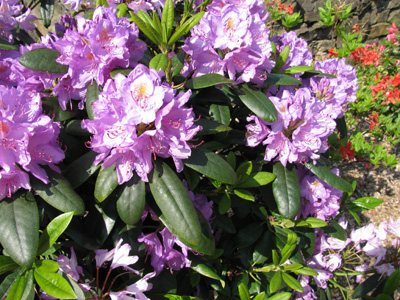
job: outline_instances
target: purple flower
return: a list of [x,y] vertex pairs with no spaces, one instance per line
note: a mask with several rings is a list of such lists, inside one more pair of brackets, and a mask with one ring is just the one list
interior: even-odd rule
[[113,260],[115,249],[113,249],[109,251],[105,249],[98,249],[93,251],[96,253],[95,259],[96,263],[96,267],[98,268],[102,267],[102,266],[105,262]]
[[83,272],[82,267],[78,266],[77,261],[76,255],[74,251],[73,247],[71,247],[71,258],[69,258],[63,255],[60,255],[57,260],[58,263],[62,272],[66,274],[70,277],[76,282],[78,282],[80,273],[82,276]]
[[135,273],[137,274],[139,273],[135,270],[127,266],[134,264],[138,261],[138,256],[129,256],[129,251],[130,253],[131,248],[128,244],[124,244],[122,245],[123,240],[121,239],[120,239],[116,246],[113,250],[114,250],[113,257],[111,264],[111,268],[114,269],[119,267],[123,267],[123,268]]
[[53,169],[59,171],[55,164],[58,163],[64,159],[64,153],[61,149],[57,140],[59,132],[59,126],[48,117],[42,113],[41,100],[39,94],[25,91],[19,88],[7,88],[0,85],[0,186],[0,199],[3,199],[6,195],[9,197],[21,187],[30,189],[28,177],[22,170],[29,172],[44,183],[48,183],[48,177],[43,168],[39,165],[47,165]]
[[[142,278],[135,283],[126,287],[125,289],[119,292],[110,292],[110,298],[113,300],[129,300],[133,299],[142,300],[150,300],[143,293],[152,289],[152,284],[147,282],[150,279],[156,276],[156,275],[155,271],[151,273],[147,274]],[[133,295],[134,297],[135,298],[128,296],[126,295]]]
[[395,270],[394,266],[393,265],[389,263],[387,263],[377,266],[375,266],[375,268],[379,274],[387,274],[385,275],[390,276]]
[[191,149],[188,143],[202,127],[194,125],[194,115],[191,109],[184,107],[190,96],[190,91],[176,95],[174,90],[167,85],[161,83],[160,75],[153,69],[149,69],[143,65],[139,65],[126,77],[118,73],[113,80],[108,80],[98,100],[92,106],[96,117],[93,121],[83,120],[83,127],[94,134],[91,143],[92,149],[99,153],[95,163],[103,162],[103,168],[116,164],[119,184],[129,180],[135,171],[144,181],[148,181],[147,176],[152,169],[152,155],[165,158],[172,157],[179,173],[183,168],[182,160],[190,157]]

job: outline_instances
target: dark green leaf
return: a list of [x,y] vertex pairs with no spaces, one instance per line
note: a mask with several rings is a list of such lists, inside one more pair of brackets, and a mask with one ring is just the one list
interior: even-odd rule
[[158,71],[160,69],[164,71],[166,70],[168,62],[168,54],[164,53],[160,53],[151,59],[149,66],[149,68],[152,68]]
[[290,275],[286,273],[282,273],[282,278],[285,283],[291,288],[301,293],[305,292],[304,291],[303,288],[299,282],[293,277]]
[[3,199],[0,203],[0,229],[0,242],[10,257],[18,264],[27,268],[31,267],[35,258],[39,241],[39,214],[36,202],[32,194],[25,191],[20,191],[15,194],[9,199]]
[[195,124],[201,126],[202,130],[196,134],[198,135],[196,136],[213,134],[229,131],[233,128],[223,124],[221,124],[212,120],[204,119],[199,119],[199,120],[195,122]]
[[37,253],[39,255],[46,251],[55,243],[58,238],[67,228],[71,221],[73,216],[73,212],[69,212],[60,215],[51,221],[47,226],[41,235],[39,241],[39,245]]
[[110,73],[111,78],[114,79],[116,75],[117,74],[121,74],[125,76],[128,76],[129,74],[133,69],[129,68],[127,69],[115,69],[112,71]]
[[150,189],[156,202],[162,213],[164,219],[167,223],[166,225],[174,235],[176,235],[181,242],[196,246],[200,245],[202,238],[202,232],[197,214],[197,213],[189,196],[188,192],[175,172],[164,163],[157,161],[154,166],[149,178]]
[[85,108],[86,106],[86,111],[90,120],[94,120],[95,116],[93,110],[93,103],[98,100],[100,92],[101,92],[101,88],[100,88],[95,80],[93,80],[87,87],[86,97]]
[[66,133],[71,135],[78,136],[88,137],[92,134],[87,131],[87,130],[82,128],[82,120],[79,120],[76,119],[69,121],[65,127],[65,131]]
[[323,228],[323,231],[328,234],[334,237],[343,241],[346,241],[347,237],[347,234],[345,230],[337,222],[331,221],[329,225]]
[[313,76],[322,77],[332,78],[336,78],[337,77],[331,74],[322,73],[321,71],[313,70],[309,70],[311,71],[306,71],[301,77],[305,79]]
[[238,188],[246,188],[259,187],[267,184],[273,181],[276,177],[273,173],[265,172],[259,172],[251,174],[250,175],[244,182],[243,182],[235,186]]
[[274,293],[279,290],[282,282],[282,272],[278,271],[277,270],[271,279],[269,287],[269,290],[271,294]]
[[63,212],[68,212],[73,211],[75,215],[83,215],[85,211],[84,203],[80,196],[76,193],[67,180],[60,174],[48,168],[47,167],[46,171],[49,178],[49,183],[45,184],[41,181],[31,176],[31,185],[35,192],[48,203],[52,206],[59,210]]
[[7,256],[0,255],[0,275],[10,271],[15,271],[20,267],[17,263],[13,261],[11,257]]
[[9,50],[17,50],[18,52],[19,48],[18,46],[8,42],[9,41],[6,41],[2,39],[0,39],[0,49]]
[[393,300],[393,297],[390,296],[385,294],[379,294],[376,298],[376,300]]
[[277,121],[277,113],[276,109],[274,105],[266,95],[262,92],[258,90],[252,90],[248,85],[243,85],[240,89],[241,94],[239,96],[244,105],[248,108],[255,114],[262,119],[267,122],[273,122]]
[[235,184],[237,180],[236,173],[226,161],[218,155],[210,151],[198,147],[196,148],[192,148],[192,153],[190,157],[186,160],[184,162],[185,165],[208,177],[219,181],[223,183],[230,184]]
[[229,125],[230,123],[231,116],[230,115],[230,110],[228,106],[224,105],[212,104],[210,107],[209,114],[210,112],[210,116],[213,120],[225,125]]
[[33,70],[51,73],[55,73],[64,74],[68,72],[68,65],[64,65],[57,62],[56,63],[56,59],[60,56],[60,52],[53,49],[47,48],[40,48],[27,52],[20,56],[19,61],[20,64],[25,67]]
[[218,204],[218,212],[222,215],[226,213],[231,207],[231,202],[230,195],[227,193],[225,193],[221,198]]
[[376,273],[357,286],[354,291],[352,295],[352,299],[355,299],[366,296],[367,294],[373,290],[378,287],[378,286],[381,282],[382,278],[381,274]]
[[52,117],[55,121],[59,122],[68,120],[76,116],[77,112],[74,110],[63,110],[60,106],[57,97],[42,97],[42,103],[43,111],[48,115]]
[[309,169],[309,170],[317,176],[323,181],[333,187],[342,191],[348,192],[352,192],[353,190],[351,183],[350,183],[336,175],[326,166],[319,162],[318,161],[316,165],[312,162],[309,162],[304,165]]
[[7,296],[6,300],[19,299],[17,300],[21,299],[24,292],[25,285],[26,281],[26,279],[24,275],[20,275],[22,276],[19,276],[11,287],[11,288],[8,293]]
[[74,189],[78,187],[88,179],[92,175],[97,171],[101,164],[94,165],[95,158],[99,154],[93,151],[89,151],[74,161],[66,167],[62,174],[69,181],[71,185]]
[[371,197],[362,197],[364,198],[360,198],[349,203],[352,205],[365,209],[370,210],[374,209],[378,206],[384,202],[383,200]]
[[267,78],[265,81],[265,84],[272,85],[301,85],[302,83],[301,81],[289,75],[277,73],[268,73]]
[[56,298],[65,299],[76,299],[76,296],[71,286],[66,279],[64,279],[61,275],[54,273],[47,272],[39,269],[34,269],[34,276],[37,283],[42,289],[47,294]]
[[384,286],[384,288],[383,292],[387,295],[393,296],[394,292],[399,288],[400,284],[400,271],[398,270],[396,270],[388,277]]
[[50,26],[54,11],[54,0],[41,0],[41,5],[40,9],[43,25],[47,28]]
[[119,216],[125,223],[129,225],[133,225],[137,223],[140,219],[143,213],[145,205],[145,183],[135,174],[133,178],[122,186],[120,188],[120,195],[116,203]]
[[279,213],[283,215],[286,219],[294,219],[297,215],[300,208],[300,198],[301,196],[299,183],[297,174],[295,169],[293,167],[292,169],[286,168],[279,162],[276,162],[273,167],[273,172],[276,177],[272,185],[274,197],[278,208]]
[[252,161],[245,161],[237,168],[236,173],[238,178],[237,185],[238,186],[247,180],[252,172],[253,168],[253,164]]
[[183,36],[189,32],[191,28],[192,28],[197,24],[199,23],[205,12],[203,11],[198,13],[193,16],[182,25],[181,27],[177,28],[177,29],[170,39],[169,38],[168,45],[170,46],[174,44],[177,41]]
[[255,201],[255,197],[252,192],[248,191],[249,190],[235,189],[234,192],[234,194],[243,199],[251,201]]
[[97,201],[101,203],[102,202],[113,192],[118,185],[118,180],[117,173],[115,167],[115,165],[112,166],[104,169],[102,168],[100,171],[95,184],[95,188],[94,195]]
[[263,228],[261,224],[255,223],[250,223],[244,227],[239,230],[235,237],[236,237],[236,243],[237,247],[242,248],[248,247],[256,242],[262,234],[263,232]]
[[260,239],[259,238],[255,246],[253,254],[253,260],[254,264],[262,264],[266,261],[271,257],[272,253],[270,246],[273,242],[272,236],[272,232],[269,230],[265,232],[264,232]]
[[186,88],[191,89],[200,89],[213,86],[220,84],[236,83],[235,82],[235,81],[229,79],[219,74],[212,73],[208,73],[210,74],[207,74],[192,78],[186,81],[185,86]]

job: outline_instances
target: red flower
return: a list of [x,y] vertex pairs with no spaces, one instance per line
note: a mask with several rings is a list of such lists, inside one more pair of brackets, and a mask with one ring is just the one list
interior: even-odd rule
[[376,124],[373,120],[370,122],[370,127],[368,128],[372,131],[376,125],[377,123]]
[[340,145],[340,149],[339,149],[342,155],[342,159],[344,160],[348,159],[349,160],[354,160],[355,158],[355,150],[350,148],[352,148],[352,145],[350,141],[349,141],[345,147],[342,146],[344,145]]
[[387,92],[386,93],[387,97],[387,101],[383,104],[385,104],[387,105],[391,103],[394,104],[398,103],[400,100],[400,90],[397,89],[397,87],[394,91],[390,90]]
[[289,4],[287,8],[286,12],[291,15],[293,12],[293,6]]
[[279,5],[278,3],[278,10],[281,11],[286,11],[286,6],[285,5],[280,3]]
[[335,51],[335,50],[334,48],[330,48],[329,50],[328,48],[328,56],[329,58],[332,57],[340,55]]
[[373,115],[369,115],[369,119],[370,118],[374,120],[376,120],[376,122],[380,121],[378,120],[379,112],[377,112],[377,113]]
[[400,85],[400,73],[397,73],[394,78],[390,80],[390,83],[395,87]]

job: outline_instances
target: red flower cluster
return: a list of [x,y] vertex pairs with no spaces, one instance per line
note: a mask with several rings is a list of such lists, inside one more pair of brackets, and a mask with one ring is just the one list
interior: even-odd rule
[[378,121],[379,112],[377,112],[377,113],[373,115],[369,115],[370,120],[371,118],[370,126],[370,130],[372,131],[376,125],[379,120]]
[[285,5],[280,3],[279,5],[278,3],[278,10],[280,11],[284,11],[288,13],[290,16],[293,12],[293,6],[289,4],[287,7]]
[[[375,85],[370,87],[372,91],[372,96],[374,96],[381,91],[383,91],[383,94],[385,98],[385,101],[383,101],[384,106],[385,105],[391,104],[389,103],[395,104],[399,102],[400,100],[400,90],[396,87],[400,86],[400,73],[399,73],[394,76],[395,77],[385,76],[379,80],[380,81]],[[379,73],[375,76],[375,80],[379,79]]]
[[357,63],[361,62],[363,66],[368,65],[378,65],[381,57],[381,52],[374,48],[373,49],[371,45],[367,45],[366,47],[362,48],[358,48],[351,53],[351,57],[354,59],[355,63]]
[[342,155],[342,159],[344,160],[348,159],[349,160],[355,160],[356,156],[355,151],[356,150],[352,149],[352,144],[349,140],[347,144],[345,147],[342,145],[340,145],[340,149],[339,149]]
[[328,50],[328,58],[335,57],[339,56],[339,53],[335,51],[337,50],[335,48],[331,48],[329,49]]

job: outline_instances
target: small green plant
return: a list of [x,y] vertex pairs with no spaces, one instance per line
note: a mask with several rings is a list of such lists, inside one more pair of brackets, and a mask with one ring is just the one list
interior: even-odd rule
[[303,21],[300,12],[293,12],[293,6],[290,4],[286,6],[285,4],[279,3],[275,0],[271,1],[267,1],[266,5],[267,9],[270,14],[272,20],[270,23],[271,26],[275,22],[279,22],[284,26],[286,31],[288,31],[292,28],[296,26]]

